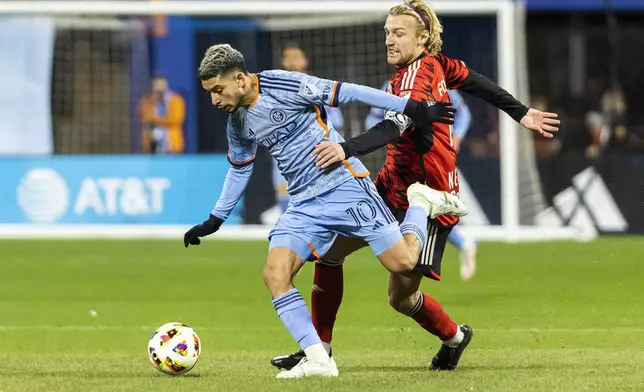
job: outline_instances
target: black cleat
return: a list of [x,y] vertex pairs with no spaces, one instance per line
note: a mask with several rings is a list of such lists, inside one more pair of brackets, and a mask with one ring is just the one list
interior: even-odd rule
[[473,332],[472,328],[466,325],[459,326],[459,327],[463,333],[463,339],[457,347],[451,348],[443,344],[433,359],[429,367],[430,370],[446,370],[450,371],[456,369],[461,356],[473,337]]
[[[288,355],[278,356],[271,359],[271,365],[281,370],[290,370],[300,362],[302,358],[307,357],[303,350],[299,350],[299,351],[292,353]],[[333,353],[329,353],[329,357],[331,357]]]
[[288,355],[278,356],[271,359],[271,364],[279,369],[290,370],[300,362],[302,358],[306,356],[303,350],[299,350],[299,351],[292,353]]

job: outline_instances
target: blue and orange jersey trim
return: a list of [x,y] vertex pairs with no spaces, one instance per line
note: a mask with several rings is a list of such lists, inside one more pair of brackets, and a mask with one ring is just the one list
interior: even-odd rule
[[327,115],[326,111],[323,106],[313,105],[313,108],[316,114],[316,118],[319,125],[323,128],[325,133],[324,136],[325,139],[328,139],[329,133],[329,128],[327,122]]
[[[326,122],[327,120],[327,115],[326,110],[322,107],[317,105],[313,105],[317,117],[317,121],[324,130],[325,132],[324,138],[328,141],[329,132],[329,128]],[[345,166],[354,177],[361,178],[368,177],[370,174],[369,170],[362,173],[358,173],[352,166],[349,161],[345,159],[342,161]]]
[[228,154],[227,157],[228,162],[233,166],[238,167],[243,167],[248,165],[254,162],[255,158],[255,156],[252,157],[244,161],[239,162],[233,161],[233,160],[230,154]]
[[333,107],[337,107],[339,104],[339,98],[338,98],[342,83],[340,82],[335,82],[332,92],[330,102],[330,106]]

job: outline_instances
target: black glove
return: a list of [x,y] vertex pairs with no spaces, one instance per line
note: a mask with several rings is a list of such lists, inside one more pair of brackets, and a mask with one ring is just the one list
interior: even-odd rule
[[423,101],[421,102],[409,99],[407,104],[404,110],[404,114],[411,118],[418,127],[426,130],[431,128],[431,123],[437,122],[447,124],[454,124],[454,115],[456,111],[450,102],[445,102]]
[[219,230],[224,221],[212,215],[210,215],[208,220],[205,221],[201,224],[196,225],[189,230],[184,234],[184,244],[186,248],[190,245],[198,245],[202,242],[198,237],[203,237],[214,233]]

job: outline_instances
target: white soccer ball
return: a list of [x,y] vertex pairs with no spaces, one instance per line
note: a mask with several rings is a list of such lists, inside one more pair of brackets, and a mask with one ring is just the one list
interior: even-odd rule
[[151,337],[148,344],[149,354],[149,358],[155,367],[160,371],[166,374],[173,375],[178,375],[186,373],[194,367],[199,357],[201,350],[201,343],[199,337],[192,328],[182,323],[174,322],[163,324],[158,328]]

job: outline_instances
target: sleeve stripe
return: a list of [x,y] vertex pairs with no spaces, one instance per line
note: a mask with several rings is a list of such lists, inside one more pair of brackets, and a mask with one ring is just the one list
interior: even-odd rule
[[265,80],[264,82],[261,86],[262,86],[262,89],[271,89],[285,91],[296,93],[298,93],[300,89],[285,86],[281,86],[272,84],[268,84]]
[[252,157],[246,160],[241,162],[237,162],[233,161],[230,155],[231,154],[228,154],[227,159],[229,163],[233,166],[238,167],[242,167],[250,164],[254,162],[255,158],[255,156]]
[[335,82],[334,87],[332,93],[330,104],[331,107],[337,107],[339,103],[339,99],[338,98],[342,83],[340,82]]
[[286,86],[299,88],[300,84],[300,82],[296,80],[291,80],[282,78],[270,77],[269,77],[262,75],[261,79],[263,82]]

